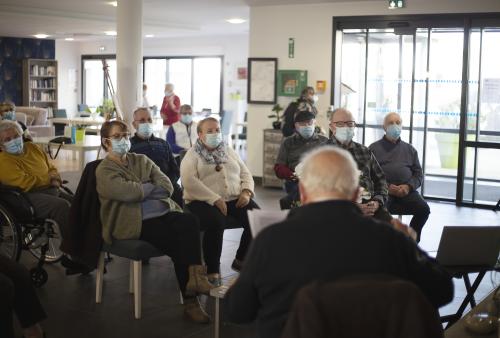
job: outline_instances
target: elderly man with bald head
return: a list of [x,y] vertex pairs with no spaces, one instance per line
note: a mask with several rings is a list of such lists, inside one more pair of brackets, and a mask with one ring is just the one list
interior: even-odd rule
[[430,214],[430,209],[428,205],[417,190],[421,186],[423,179],[423,174],[416,149],[411,145],[401,140],[402,124],[402,120],[399,114],[393,112],[385,115],[383,127],[385,131],[383,138],[373,143],[369,148],[374,154],[382,168],[389,184],[389,197],[387,205],[389,212],[396,214],[407,214],[414,215],[409,225],[417,232],[417,240],[420,240],[421,232]]
[[453,285],[450,277],[436,262],[420,249],[408,235],[408,229],[400,226],[397,230],[389,224],[363,215],[355,202],[359,193],[359,175],[356,162],[346,150],[331,146],[314,149],[302,160],[303,168],[299,185],[302,206],[291,210],[285,221],[265,228],[255,239],[238,279],[225,296],[226,320],[241,323],[257,320],[259,337],[280,337],[295,295],[299,289],[313,281],[333,281],[343,277],[360,274],[387,274],[410,281],[416,284],[436,308],[450,301],[453,295]]
[[380,220],[390,222],[392,217],[385,207],[388,197],[388,188],[384,173],[376,159],[370,150],[365,146],[353,140],[356,124],[353,116],[351,112],[343,108],[340,108],[333,111],[330,120],[330,128],[333,136],[327,143],[347,150],[353,156],[360,174],[359,184],[362,189],[361,196],[361,201],[357,204],[365,216],[372,216]]

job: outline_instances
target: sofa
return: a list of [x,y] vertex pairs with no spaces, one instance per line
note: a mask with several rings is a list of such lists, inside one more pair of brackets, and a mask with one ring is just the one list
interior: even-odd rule
[[48,118],[48,114],[47,110],[43,108],[34,107],[16,106],[16,119],[26,125],[30,133],[34,137],[54,137],[55,133],[54,127],[50,123]]

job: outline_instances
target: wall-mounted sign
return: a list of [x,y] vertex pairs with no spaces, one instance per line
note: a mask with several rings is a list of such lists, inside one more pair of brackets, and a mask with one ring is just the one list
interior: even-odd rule
[[316,82],[316,92],[322,94],[326,91],[327,81],[325,80],[319,80],[317,81]]
[[404,0],[389,0],[389,9],[394,9],[403,8],[405,7]]
[[303,70],[278,70],[278,96],[287,96],[296,97],[300,96],[300,92],[307,86],[307,71]]
[[294,38],[289,38],[288,45],[288,54],[289,58],[294,58]]

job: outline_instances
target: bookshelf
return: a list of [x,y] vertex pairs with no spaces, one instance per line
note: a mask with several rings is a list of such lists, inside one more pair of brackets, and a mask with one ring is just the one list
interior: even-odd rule
[[57,96],[58,96],[57,80],[58,72],[56,60],[46,59],[25,59],[23,62],[23,106],[47,108],[49,118],[53,116],[53,110],[58,108]]

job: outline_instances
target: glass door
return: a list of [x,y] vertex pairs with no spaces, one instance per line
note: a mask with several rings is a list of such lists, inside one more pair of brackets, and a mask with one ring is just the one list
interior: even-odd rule
[[470,34],[468,97],[468,105],[465,134],[465,155],[463,197],[464,202],[493,205],[500,199],[500,69],[497,64],[500,59],[500,27],[482,26],[484,27],[472,27]]

